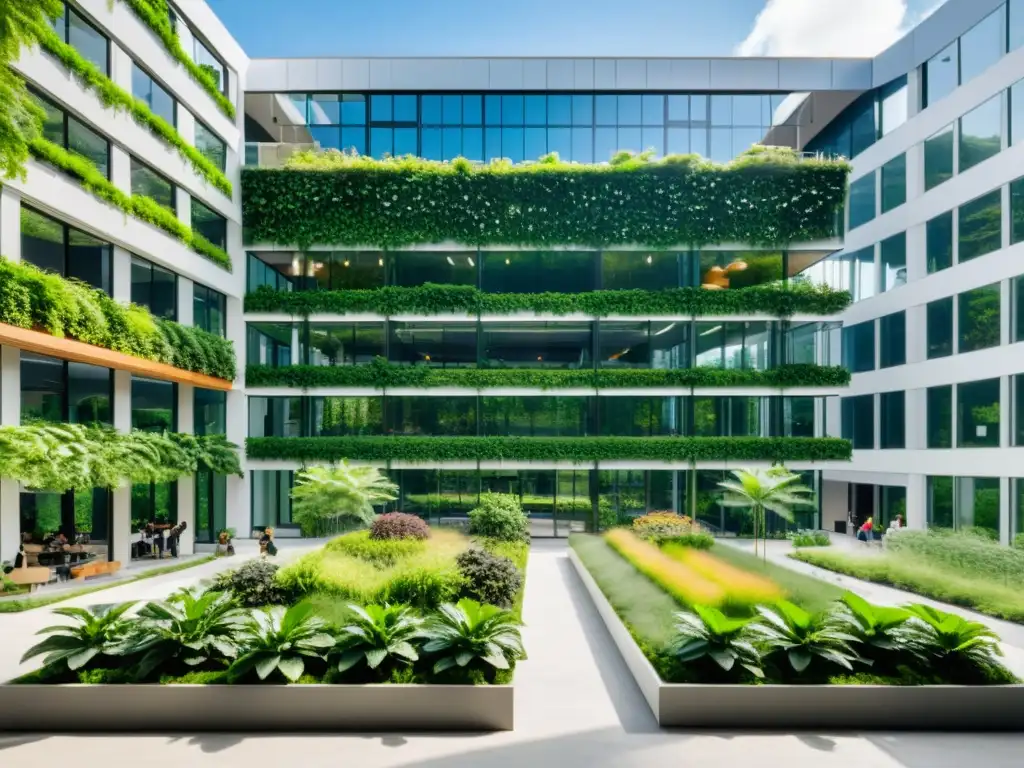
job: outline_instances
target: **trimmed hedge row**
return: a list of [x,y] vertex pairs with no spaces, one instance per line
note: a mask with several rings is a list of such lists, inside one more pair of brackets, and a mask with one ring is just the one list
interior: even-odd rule
[[850,381],[850,372],[843,367],[791,364],[763,371],[702,367],[683,369],[556,370],[499,368],[433,368],[421,365],[407,366],[390,363],[378,356],[369,365],[335,366],[295,365],[280,368],[252,364],[246,368],[246,387],[371,387],[382,389],[401,387],[465,387],[479,389],[498,387],[538,387],[542,389],[581,387],[600,389],[635,387],[745,387],[783,388],[816,386],[825,387],[847,386]]
[[36,158],[49,164],[76,178],[83,187],[98,198],[134,217],[160,228],[217,265],[231,272],[232,266],[230,258],[226,252],[180,221],[174,213],[147,196],[139,195],[130,195],[122,191],[100,172],[90,160],[70,152],[46,139],[38,138],[31,142],[30,151]]
[[634,290],[602,290],[575,294],[550,292],[530,294],[486,293],[472,286],[427,284],[415,287],[386,286],[381,288],[331,291],[277,291],[264,286],[245,296],[245,312],[280,312],[303,317],[319,313],[374,313],[383,315],[452,313],[481,314],[508,314],[523,311],[561,315],[580,313],[598,317],[613,315],[657,316],[662,315],[722,315],[754,313],[785,317],[798,313],[829,315],[840,313],[852,303],[849,292],[798,284],[782,287],[760,286],[718,291],[696,288],[675,288],[658,291]]
[[91,62],[87,60],[72,46],[61,40],[53,29],[44,25],[39,25],[36,30],[40,45],[62,63],[82,86],[95,92],[105,106],[115,110],[127,112],[139,125],[143,126],[176,150],[181,156],[191,164],[195,171],[227,196],[232,196],[233,188],[225,174],[197,149],[185,141],[174,127],[153,112],[147,104],[121,88]]
[[850,460],[851,442],[836,438],[643,437],[526,438],[508,437],[250,437],[246,442],[248,459],[294,460],[304,462],[333,462],[341,460],[386,461],[398,460],[432,462],[455,460],[503,460],[565,461],[584,463],[606,460],[697,461],[720,460],[749,461],[809,461]]
[[15,263],[0,256],[0,322],[30,330],[40,330],[57,337],[68,337],[78,341],[145,359],[168,364],[180,369],[232,380],[236,373],[235,353],[231,342],[201,329],[155,318],[143,307],[120,304],[103,292],[76,281],[65,279],[53,273],[45,272],[26,262]]
[[284,169],[246,168],[242,175],[244,224],[250,241],[307,247],[313,244],[387,246],[450,242],[468,245],[547,246],[555,245],[616,246],[635,244],[657,247],[729,242],[776,245],[830,237],[845,196],[849,166],[844,160],[802,159],[792,150],[756,147],[726,165],[714,164],[695,155],[671,156],[655,163],[646,155],[619,154],[610,164],[588,165],[561,162],[552,154],[535,163],[516,165],[504,160],[477,166],[462,158],[445,163],[409,157],[378,160],[335,152],[297,154]]

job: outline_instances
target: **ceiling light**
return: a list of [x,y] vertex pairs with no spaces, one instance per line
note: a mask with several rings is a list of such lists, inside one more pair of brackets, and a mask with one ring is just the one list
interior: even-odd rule
[[350,266],[350,262],[347,258],[343,263],[346,268]]
[[447,258],[446,256],[446,260],[449,265],[454,267],[455,265],[454,261],[453,261],[452,257],[448,256]]
[[646,258],[646,262],[648,265],[652,264],[653,260],[653,259],[652,255],[648,255]]
[[677,325],[674,321],[661,330],[652,335],[659,336],[664,334],[668,332]]
[[508,265],[510,265],[510,259],[508,258],[505,259],[505,264]]
[[469,265],[469,266],[474,267],[475,263],[471,257],[467,257],[467,261]]
[[300,258],[296,253],[292,260],[291,271],[292,275],[296,276],[300,275]]
[[383,258],[379,258],[378,261],[378,265],[381,267],[385,266],[384,265],[384,260]]
[[717,332],[722,329],[722,325],[717,325],[698,335],[703,337]]

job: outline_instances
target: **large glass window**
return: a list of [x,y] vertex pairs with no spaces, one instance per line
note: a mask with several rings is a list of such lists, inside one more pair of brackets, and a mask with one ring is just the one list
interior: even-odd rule
[[953,421],[952,404],[952,385],[931,387],[926,390],[927,427],[927,448],[952,448],[952,425]]
[[994,283],[958,295],[958,352],[968,352],[1000,345],[1000,283]]
[[195,124],[195,145],[199,152],[211,162],[215,167],[224,172],[226,168],[227,147],[225,142],[203,123],[196,119]]
[[60,15],[53,21],[53,27],[59,39],[70,45],[86,60],[93,64],[105,75],[109,76],[110,72],[109,59],[109,40],[93,26],[75,9],[68,3],[64,3],[64,8]]
[[853,229],[873,219],[876,214],[876,203],[875,174],[872,172],[858,179],[850,184],[848,205],[849,217],[849,229]]
[[601,287],[610,290],[628,289],[661,290],[677,286],[679,282],[679,257],[677,253],[630,251],[621,252],[605,251],[600,254],[601,262]]
[[133,429],[160,432],[177,430],[177,385],[170,382],[132,376],[131,383],[131,423]]
[[950,211],[929,220],[926,225],[926,250],[927,270],[929,274],[951,267],[953,262],[953,213]]
[[91,424],[112,424],[113,374],[112,369],[21,352],[21,418],[23,422],[34,420]]
[[294,483],[294,472],[290,470],[252,470],[251,493],[252,528],[262,530],[267,527],[280,528],[298,527],[292,523],[291,508],[291,489]]
[[713,290],[750,287],[764,284],[781,282],[785,276],[782,253],[767,251],[716,251],[709,250],[683,256],[683,284],[698,286]]
[[111,289],[112,248],[109,244],[22,205],[20,211],[22,259],[42,269],[51,271],[65,277],[78,279],[109,294]]
[[1002,5],[960,37],[960,83],[966,83],[981,73],[1001,58],[1006,50],[1006,34],[1005,30],[1006,6]]
[[905,414],[905,391],[885,392],[880,395],[880,449],[900,449],[905,448],[906,419]]
[[258,397],[252,396],[248,398],[248,437],[299,437],[304,435],[302,413],[302,397]]
[[881,169],[881,212],[884,213],[906,203],[906,185],[907,181],[906,170],[906,155],[902,154],[883,165]]
[[176,196],[174,184],[168,179],[132,156],[131,161],[131,188],[132,194],[148,197],[173,212],[176,211]]
[[192,229],[214,245],[222,249],[227,249],[227,220],[222,216],[211,209],[192,195],[191,200],[191,223]]
[[44,112],[43,131],[44,138],[74,153],[91,161],[102,175],[109,178],[110,162],[110,143],[105,137],[42,95],[30,90],[31,95]]
[[305,346],[307,357],[305,364],[324,366],[351,365],[369,363],[376,357],[385,355],[385,331],[383,323],[311,323],[308,327],[308,340]]
[[885,239],[881,242],[880,247],[881,270],[880,275],[880,290],[884,292],[905,285],[907,281],[907,257],[906,232]]
[[428,283],[451,285],[477,285],[477,261],[478,255],[475,251],[467,252],[400,251],[392,254],[394,273],[393,284],[400,286],[418,286]]
[[[386,273],[384,252],[378,251],[345,251],[333,252],[315,251],[307,253],[280,254],[278,258],[284,257],[278,264],[291,274],[298,275],[297,286],[302,289],[341,290],[378,288],[384,286]],[[264,254],[265,257],[273,258],[273,254]]]
[[132,92],[134,97],[144,102],[155,115],[161,118],[171,126],[176,127],[177,105],[174,99],[167,90],[160,85],[150,74],[133,61],[132,72]]
[[574,437],[592,434],[590,398],[545,396],[533,397],[512,397],[482,396],[480,400],[480,414],[481,434],[489,436],[556,437]]
[[875,370],[875,324],[873,320],[842,328],[843,365],[854,373]]
[[[460,323],[436,322],[409,323],[391,322],[388,327],[390,336],[388,350],[389,359],[393,362],[405,364],[422,364],[438,367],[474,367],[477,363],[477,329],[475,323],[465,322]],[[510,335],[515,336],[514,330]]]
[[1008,0],[1009,22],[1009,50],[1012,51],[1024,45],[1024,0]]
[[194,401],[193,426],[194,434],[202,436],[224,434],[226,433],[226,392],[210,390],[196,387],[194,391]]
[[880,367],[883,368],[906,364],[906,315],[905,310],[881,317],[879,332],[880,340]]
[[193,325],[211,333],[224,337],[226,332],[226,295],[195,282],[193,286]]
[[131,256],[131,302],[146,307],[154,316],[175,321],[177,314],[177,275],[138,256]]
[[484,362],[489,365],[524,367],[564,368],[584,368],[592,365],[592,324],[577,322],[550,323],[546,322],[530,323],[487,323],[482,326],[481,348]]
[[676,434],[678,430],[678,399],[669,397],[614,397],[597,397],[600,428],[600,434],[606,436],[662,436]]
[[957,447],[998,447],[1000,442],[1000,380],[996,378],[986,380],[957,384]]
[[962,263],[1000,248],[1002,236],[1001,205],[1001,190],[996,190],[961,206],[958,212],[958,262]]
[[953,91],[959,85],[959,65],[958,42],[955,41],[926,62],[924,66],[924,107],[930,106]]
[[482,290],[492,293],[525,293],[550,292],[571,293],[591,291],[597,287],[596,253],[570,251],[548,252],[519,251],[515,252],[482,252],[479,257],[482,261],[481,278]]
[[384,430],[383,410],[383,398],[376,396],[369,397],[359,396],[319,397],[309,398],[310,418],[309,436],[378,435]]
[[285,367],[291,365],[293,337],[293,324],[289,322],[280,323],[247,323],[247,364],[252,365],[264,365],[272,367]]
[[995,155],[1001,150],[1002,132],[1002,113],[1001,94],[998,94],[960,118],[959,159],[959,171],[962,172]]
[[386,422],[389,434],[432,436],[464,436],[477,434],[477,398],[472,396],[439,397],[421,396],[388,396],[385,403],[387,411]]
[[1013,423],[1012,444],[1016,446],[1024,446],[1024,375],[1019,375],[1012,376],[1013,384]]
[[927,358],[932,359],[947,356],[953,354],[953,297],[948,297],[928,303],[926,307],[927,341]]
[[954,502],[953,477],[928,476],[927,480],[928,494],[928,527],[952,529],[954,525]]
[[215,80],[219,89],[224,93],[228,94],[228,69],[215,53],[201,40],[195,34],[185,21],[177,16],[173,7],[168,4],[167,9],[173,27],[179,38],[182,48],[196,64]]
[[925,191],[929,190],[949,179],[953,176],[954,125],[950,124],[929,138],[924,141],[924,169]]
[[875,448],[874,433],[874,395],[868,394],[841,398],[841,419],[842,437],[852,441],[853,448],[870,450]]
[[879,89],[878,98],[880,106],[880,135],[887,135],[896,128],[905,123],[908,117],[908,84],[906,76],[902,76]]

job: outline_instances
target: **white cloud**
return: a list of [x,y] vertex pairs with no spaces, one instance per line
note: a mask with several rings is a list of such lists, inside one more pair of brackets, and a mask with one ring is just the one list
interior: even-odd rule
[[736,54],[742,56],[805,56],[852,57],[873,56],[899,39],[911,24],[906,0],[769,0],[757,17],[749,34],[736,48]]

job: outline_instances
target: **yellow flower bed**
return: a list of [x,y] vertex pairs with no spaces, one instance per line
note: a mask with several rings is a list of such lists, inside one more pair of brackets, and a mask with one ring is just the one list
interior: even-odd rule
[[725,592],[725,602],[735,605],[755,605],[775,602],[785,597],[784,591],[770,579],[743,570],[723,561],[707,552],[672,544],[666,544],[661,551],[668,557],[682,564],[705,579],[720,586]]
[[708,579],[686,564],[668,555],[655,545],[641,539],[626,529],[614,529],[603,535],[607,543],[640,572],[657,584],[684,605],[694,605],[719,606],[727,599],[726,589],[720,584]]

